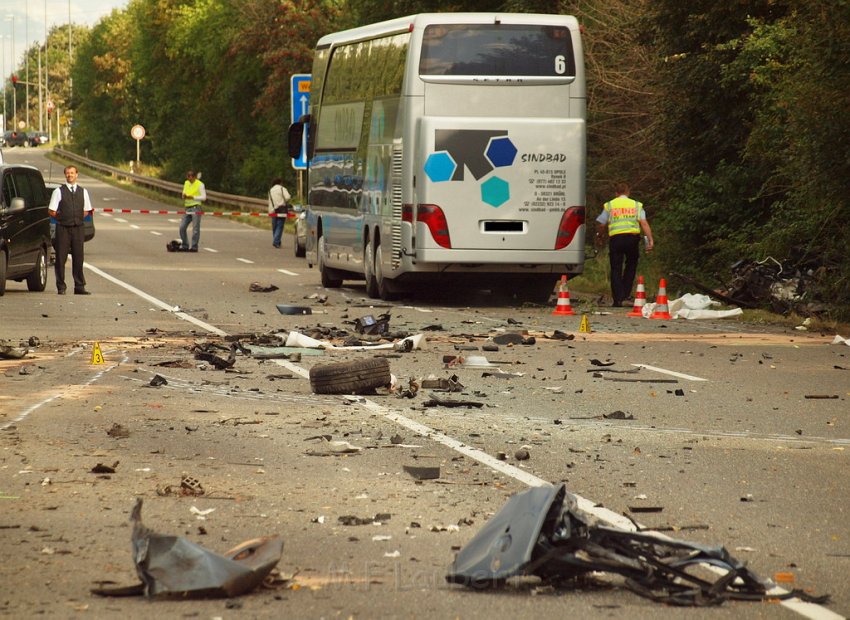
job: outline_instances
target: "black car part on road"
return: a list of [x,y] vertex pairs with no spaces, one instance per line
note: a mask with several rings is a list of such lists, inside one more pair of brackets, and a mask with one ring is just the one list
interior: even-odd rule
[[[448,582],[479,589],[501,585],[510,577],[533,576],[555,583],[598,571],[616,573],[626,578],[625,585],[637,594],[657,601],[679,606],[702,606],[717,605],[727,600],[772,600],[796,597],[811,602],[824,603],[829,597],[813,597],[797,590],[783,594],[768,593],[766,584],[722,547],[711,547],[663,537],[649,533],[634,532],[601,525],[590,515],[579,509],[575,497],[562,485],[535,487],[512,496],[505,505],[458,554],[446,577]],[[708,580],[706,570],[697,575],[688,571],[698,565],[710,565],[723,571],[714,581]]]
[[310,383],[312,391],[317,394],[360,394],[373,392],[374,388],[390,385],[391,380],[389,361],[385,358],[372,358],[339,363],[314,366],[309,373]]

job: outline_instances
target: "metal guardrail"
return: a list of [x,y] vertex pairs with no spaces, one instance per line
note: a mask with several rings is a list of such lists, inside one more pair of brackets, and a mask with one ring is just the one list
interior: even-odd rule
[[[127,180],[136,185],[168,194],[172,194],[179,198],[182,196],[183,185],[150,177],[146,177],[95,161],[58,147],[54,147],[53,152],[60,157],[113,177]],[[267,199],[234,195],[207,190],[207,200],[204,205],[217,205],[231,209],[236,209],[242,211],[255,212],[259,210],[265,212],[268,203]]]

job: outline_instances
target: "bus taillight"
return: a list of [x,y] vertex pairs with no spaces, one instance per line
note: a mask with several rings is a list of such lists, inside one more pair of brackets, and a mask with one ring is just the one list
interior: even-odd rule
[[402,205],[402,222],[413,224],[414,219],[414,207],[412,204],[406,203]]
[[559,250],[568,246],[572,241],[580,226],[585,223],[585,207],[581,206],[575,206],[569,208],[563,213],[558,230],[554,249]]
[[428,228],[437,244],[444,248],[451,249],[451,244],[447,221],[445,216],[441,208],[435,205],[429,204],[419,204],[417,208],[417,220],[427,225]]

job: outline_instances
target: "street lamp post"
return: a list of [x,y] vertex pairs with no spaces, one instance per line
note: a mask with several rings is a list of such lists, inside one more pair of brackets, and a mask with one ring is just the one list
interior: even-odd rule
[[[15,18],[14,14],[7,14],[4,19],[4,21],[11,21],[12,25],[12,33],[11,50],[12,56],[11,60],[12,74],[14,77],[15,69]],[[13,129],[17,131],[17,116],[16,93],[16,85],[13,81]]]
[[0,34],[0,64],[2,64],[2,78],[3,100],[3,126],[2,130],[5,132],[7,124],[6,94],[6,87],[5,42],[6,35]]

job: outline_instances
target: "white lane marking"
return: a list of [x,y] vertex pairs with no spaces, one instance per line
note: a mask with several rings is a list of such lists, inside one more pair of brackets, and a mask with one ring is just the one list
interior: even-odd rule
[[134,229],[140,229],[140,226],[133,224],[131,224],[130,227]]
[[423,313],[433,313],[434,311],[433,309],[420,307],[410,306],[400,306],[400,308],[410,309]]
[[211,248],[206,247],[202,249],[206,250],[205,251],[213,253],[218,253],[218,250]]
[[254,261],[244,258],[238,257],[237,256],[236,260],[247,264],[254,264]]
[[298,274],[287,270],[285,269],[278,269],[277,271],[284,274],[292,276],[297,276]]
[[123,218],[120,218],[116,217],[115,220],[116,222],[123,223],[127,223],[127,220]]
[[309,377],[309,371],[302,367],[294,364],[286,360],[275,359],[274,362],[282,366],[288,370],[306,379],[310,378]]
[[179,223],[180,221],[180,220],[172,218],[170,218],[167,220],[171,223]]
[[158,231],[150,231],[151,234],[158,236],[162,236],[162,233]]
[[708,379],[698,377],[689,375],[644,364],[632,364],[632,366],[642,368],[664,374],[692,381],[708,381]]
[[[6,430],[15,425],[23,421],[32,413],[38,409],[58,399],[60,399],[67,393],[63,391],[37,403],[25,410],[14,419],[0,426],[0,430]],[[86,387],[91,385],[102,377],[105,373],[110,371],[118,366],[127,362],[126,356],[120,363],[111,365],[102,369],[94,375],[80,387]],[[80,350],[73,350],[65,357],[70,357],[77,354]]]
[[201,328],[221,336],[226,336],[227,334],[221,330],[184,312],[174,312],[174,307],[130,285],[86,262],[83,266],[113,283],[137,295],[158,307],[173,313],[176,316]]

